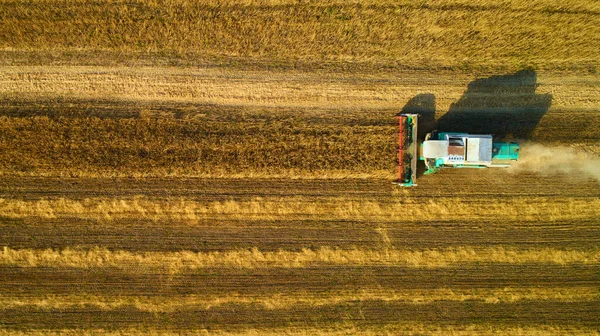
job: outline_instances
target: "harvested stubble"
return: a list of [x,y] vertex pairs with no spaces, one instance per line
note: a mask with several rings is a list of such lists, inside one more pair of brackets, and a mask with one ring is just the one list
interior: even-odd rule
[[[38,115],[66,116],[70,115],[87,116],[128,117],[134,116],[153,117],[177,116],[188,119],[209,116],[210,121],[220,113],[227,113],[228,120],[248,120],[251,115],[263,121],[270,114],[265,110],[255,113],[248,107],[296,107],[291,111],[294,118],[327,117],[362,124],[381,122],[372,118],[383,110],[388,113],[385,117],[389,118],[417,94],[427,92],[436,96],[431,103],[437,111],[447,111],[465,92],[465,86],[476,78],[509,73],[504,70],[480,71],[449,71],[407,70],[379,74],[346,71],[324,72],[312,69],[294,70],[245,70],[237,68],[156,67],[92,66],[8,66],[0,68],[0,97],[11,98],[0,102],[3,114]],[[600,81],[598,74],[575,74],[564,71],[535,71],[537,94],[532,94],[528,86],[509,87],[507,82],[500,87],[491,87],[493,94],[473,93],[470,97],[470,108],[547,108],[546,94],[552,92],[551,110],[584,112],[595,108],[600,98],[595,89]],[[277,120],[282,120],[290,111],[272,111]],[[361,120],[355,120],[357,109],[362,109]],[[79,113],[71,113],[79,106]]]
[[[174,111],[175,103],[201,103],[199,115],[210,115],[210,119],[214,118],[216,107],[229,110],[228,120],[242,120],[253,113],[246,107],[241,114],[239,109],[232,111],[231,106],[268,106],[305,107],[303,111],[294,111],[293,117],[315,116],[315,108],[338,109],[330,112],[340,119],[352,119],[351,114],[357,108],[362,108],[372,113],[377,109],[388,108],[392,114],[403,104],[413,97],[416,85],[428,84],[430,91],[438,96],[439,108],[446,110],[452,101],[463,93],[463,85],[472,79],[473,74],[465,71],[446,71],[444,77],[417,70],[403,72],[400,78],[397,73],[375,75],[371,73],[354,73],[346,71],[324,73],[319,71],[273,70],[245,70],[237,68],[154,67],[94,66],[7,66],[0,69],[0,97],[11,97],[11,101],[2,103],[26,106],[33,110],[33,114],[60,104],[61,112],[53,115],[60,115],[81,103],[81,109],[88,113],[107,103],[113,103],[111,116],[122,116],[123,107],[131,109],[132,102],[136,102],[140,117],[165,116],[171,114],[193,117],[198,106],[190,105]],[[65,97],[76,97],[90,100],[84,101],[66,101]],[[568,88],[579,85],[579,81],[570,80]],[[162,105],[148,106],[151,101]],[[281,113],[276,113],[276,117],[283,119]],[[256,117],[265,118],[264,113]],[[165,107],[164,102],[172,103]],[[113,106],[120,102],[122,106]]]

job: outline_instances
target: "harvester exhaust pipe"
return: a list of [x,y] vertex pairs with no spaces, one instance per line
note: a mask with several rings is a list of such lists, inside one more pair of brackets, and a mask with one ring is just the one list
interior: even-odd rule
[[402,186],[416,186],[418,153],[417,134],[418,114],[398,114],[399,126],[398,162],[398,184]]

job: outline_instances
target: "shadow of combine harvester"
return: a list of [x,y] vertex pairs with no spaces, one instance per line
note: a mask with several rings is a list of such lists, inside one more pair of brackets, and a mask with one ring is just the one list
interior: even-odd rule
[[[434,130],[442,132],[461,132],[473,134],[490,134],[508,139],[519,139],[526,140],[531,138],[534,130],[550,107],[552,98],[551,94],[536,94],[537,76],[534,70],[522,70],[513,74],[503,75],[497,75],[486,78],[477,79],[468,84],[467,89],[459,99],[451,105],[449,111],[436,120],[436,98],[434,94],[428,93],[416,95],[403,107],[401,114],[419,114],[418,140],[422,142],[426,134]],[[419,176],[423,173],[422,164],[417,170]]]
[[448,112],[438,120],[438,130],[443,131],[455,130],[463,132],[478,134],[494,134],[508,136],[523,139],[528,139],[550,106],[552,97],[550,94],[536,94],[537,82],[537,74],[532,70],[523,70],[514,74],[495,76],[475,80],[468,85],[468,89],[458,101],[452,104]]

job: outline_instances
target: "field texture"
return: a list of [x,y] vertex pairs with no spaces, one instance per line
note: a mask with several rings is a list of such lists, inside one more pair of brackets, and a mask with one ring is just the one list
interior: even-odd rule
[[[0,336],[9,335],[473,335],[599,335],[600,323],[600,4],[590,0],[474,1],[338,1],[46,0],[40,1],[0,0]],[[434,175],[419,176],[417,188],[395,187],[397,126],[394,116],[400,111],[421,113],[421,133],[435,129],[501,135],[522,142],[521,160],[511,169],[448,169]]]

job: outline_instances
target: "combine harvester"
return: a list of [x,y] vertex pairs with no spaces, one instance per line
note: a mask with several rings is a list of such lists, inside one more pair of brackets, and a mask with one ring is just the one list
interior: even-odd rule
[[399,149],[398,153],[399,167],[399,177],[398,184],[402,186],[415,186],[417,177],[417,160],[423,160],[426,168],[425,175],[437,172],[442,168],[475,168],[498,167],[509,167],[511,162],[517,160],[519,155],[519,144],[512,142],[493,142],[493,135],[476,135],[464,133],[434,131],[426,135],[423,143],[418,143],[417,136],[418,114],[398,114],[399,124]]

